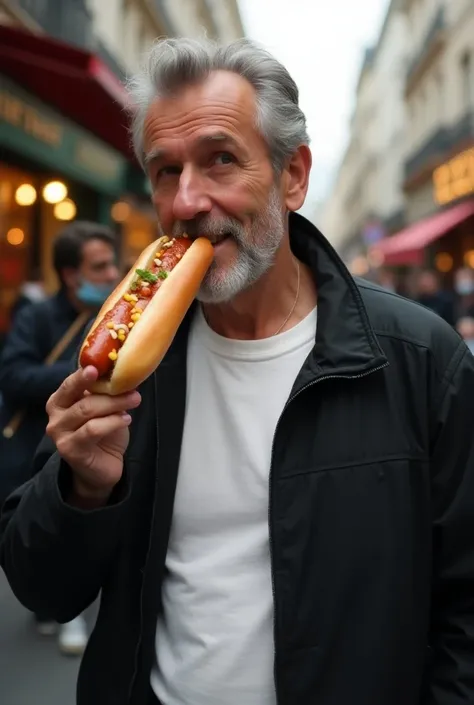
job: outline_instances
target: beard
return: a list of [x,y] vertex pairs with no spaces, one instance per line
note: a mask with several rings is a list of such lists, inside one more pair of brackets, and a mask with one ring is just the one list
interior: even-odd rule
[[202,283],[196,298],[203,303],[217,304],[230,301],[238,294],[255,284],[273,265],[276,253],[285,234],[285,218],[282,213],[280,198],[276,185],[270,193],[268,201],[263,211],[257,215],[250,227],[247,231],[237,219],[229,217],[215,217],[206,215],[187,221],[179,221],[173,226],[172,235],[178,237],[186,233],[192,238],[202,236],[206,237],[214,244],[226,238],[232,238],[236,247],[236,258],[231,264],[223,265],[214,259]]

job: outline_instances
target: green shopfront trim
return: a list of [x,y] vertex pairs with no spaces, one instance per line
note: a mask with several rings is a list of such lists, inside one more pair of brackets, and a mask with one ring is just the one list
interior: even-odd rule
[[[128,163],[121,154],[49,107],[6,77],[0,74],[0,146],[7,147],[51,170],[61,172],[64,176],[79,181],[112,198],[120,195],[125,187]],[[94,105],[89,108],[94,111]]]

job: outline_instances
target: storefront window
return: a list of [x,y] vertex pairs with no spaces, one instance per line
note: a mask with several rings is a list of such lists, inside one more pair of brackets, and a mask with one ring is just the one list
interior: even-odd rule
[[[49,294],[53,293],[57,290],[59,283],[53,265],[53,258],[52,253],[54,240],[57,234],[63,229],[65,225],[76,217],[77,213],[77,208],[75,202],[67,195],[65,199],[55,202],[56,198],[50,199],[50,202],[46,201],[43,196],[40,209],[41,253],[41,269],[43,276],[45,291]],[[58,191],[58,197],[65,194]]]
[[10,311],[17,297],[22,284],[30,275],[34,262],[34,216],[38,195],[34,178],[29,174],[6,165],[0,162],[0,337],[4,336],[9,327]]

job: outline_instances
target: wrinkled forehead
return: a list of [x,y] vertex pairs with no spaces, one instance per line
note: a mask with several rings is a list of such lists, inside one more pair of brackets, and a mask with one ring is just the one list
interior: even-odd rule
[[193,140],[214,134],[223,141],[226,134],[236,139],[253,140],[261,139],[256,126],[256,118],[257,106],[255,89],[247,80],[236,74],[224,71],[216,71],[200,83],[187,85],[180,88],[172,94],[156,98],[147,111],[144,123],[144,143],[145,153],[175,139],[189,143]]

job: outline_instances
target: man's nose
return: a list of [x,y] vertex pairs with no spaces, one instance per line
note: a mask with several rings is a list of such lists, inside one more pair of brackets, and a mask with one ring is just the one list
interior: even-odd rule
[[176,220],[191,220],[201,213],[207,213],[211,211],[212,206],[212,202],[205,188],[205,179],[195,170],[191,168],[185,168],[181,173],[178,186],[173,205],[173,214]]
[[119,277],[119,270],[116,264],[112,263],[107,267],[106,272],[106,282],[109,283],[114,283]]

